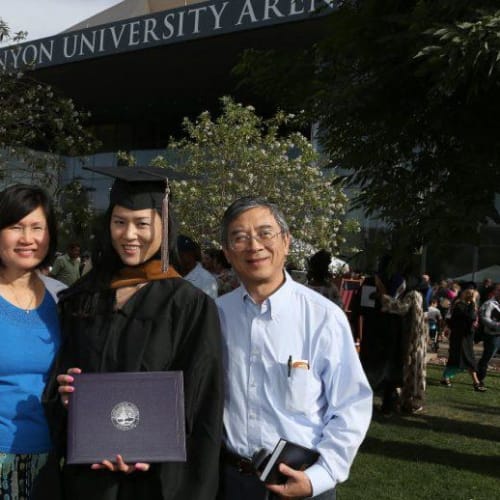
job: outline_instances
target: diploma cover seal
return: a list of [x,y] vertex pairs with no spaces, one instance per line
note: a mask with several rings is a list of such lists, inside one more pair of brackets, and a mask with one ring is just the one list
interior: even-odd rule
[[134,429],[138,425],[140,417],[139,409],[132,403],[124,401],[125,402],[121,402],[114,406],[111,412],[111,420],[114,426],[118,429],[124,431],[128,431]]

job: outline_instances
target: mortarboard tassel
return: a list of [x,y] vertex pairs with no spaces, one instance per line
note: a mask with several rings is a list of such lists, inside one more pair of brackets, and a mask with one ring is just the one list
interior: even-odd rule
[[161,268],[162,272],[166,272],[169,267],[169,243],[168,239],[169,225],[168,221],[169,213],[169,198],[170,190],[169,186],[168,179],[165,179],[165,194],[162,203],[162,233],[161,256]]

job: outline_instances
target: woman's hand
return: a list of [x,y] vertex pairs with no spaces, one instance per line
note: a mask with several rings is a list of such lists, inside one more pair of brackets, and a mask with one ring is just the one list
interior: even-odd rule
[[129,474],[135,471],[147,472],[150,467],[150,463],[136,463],[132,465],[125,463],[121,455],[117,454],[116,457],[116,464],[108,460],[104,460],[100,463],[92,464],[90,469],[96,470],[100,470],[105,469],[114,472],[124,472],[125,474]]
[[69,394],[74,393],[74,388],[72,384],[75,381],[71,374],[78,374],[83,373],[81,369],[76,367],[68,369],[66,374],[59,374],[56,378],[59,385],[58,391],[60,395],[61,401],[64,407],[67,407],[69,402]]

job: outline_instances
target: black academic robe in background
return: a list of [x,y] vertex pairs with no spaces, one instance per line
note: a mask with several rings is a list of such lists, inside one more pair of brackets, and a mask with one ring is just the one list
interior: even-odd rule
[[[403,320],[401,316],[382,311],[382,306],[379,296],[375,293],[373,307],[362,307],[360,303],[361,294],[356,295],[352,306],[354,319],[356,323],[360,314],[363,318],[363,327],[360,354],[360,360],[371,386],[374,391],[384,390],[387,386],[394,387],[401,387],[403,380],[403,367],[405,347],[403,331]],[[362,285],[375,286],[375,281],[373,277],[367,277]]]
[[[218,469],[222,427],[223,387],[219,320],[215,304],[211,298],[181,278],[154,280],[139,289],[120,311],[113,311],[114,290],[97,293],[85,292],[85,286],[78,292],[69,292],[60,302],[63,339],[63,345],[45,395],[46,409],[58,453],[64,453],[66,432],[65,411],[59,401],[55,376],[71,367],[79,367],[86,373],[99,372],[149,371],[180,370],[184,375],[185,407],[187,444],[187,462],[153,464],[147,473],[138,471],[127,475],[117,472],[91,470],[89,466],[64,466],[63,483],[64,498],[71,500],[140,500],[210,500],[215,498],[218,484]],[[89,298],[93,306],[88,309]]]

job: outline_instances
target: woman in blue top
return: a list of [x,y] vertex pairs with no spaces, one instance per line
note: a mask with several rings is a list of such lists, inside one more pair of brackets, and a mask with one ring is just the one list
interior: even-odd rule
[[50,262],[56,247],[56,226],[53,209],[46,193],[38,187],[17,184],[0,192],[0,316],[2,335],[0,354],[0,498],[12,500],[33,498],[32,492],[40,471],[45,464],[51,445],[47,424],[40,399],[50,368],[59,345],[60,337],[56,303],[56,292],[65,286],[55,280],[42,276],[37,270]]

